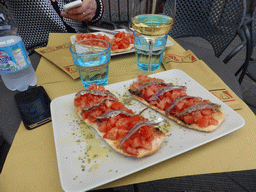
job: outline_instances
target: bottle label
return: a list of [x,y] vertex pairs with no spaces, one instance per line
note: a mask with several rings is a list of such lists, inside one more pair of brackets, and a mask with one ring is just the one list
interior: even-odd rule
[[31,64],[31,62],[28,56],[23,43],[21,40],[14,44],[8,45],[8,41],[5,42],[7,42],[5,47],[0,47],[0,73],[10,73],[15,72],[21,70],[25,68]]

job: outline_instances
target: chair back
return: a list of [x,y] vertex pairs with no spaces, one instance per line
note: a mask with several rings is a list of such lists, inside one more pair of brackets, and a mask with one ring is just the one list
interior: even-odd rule
[[[220,56],[236,36],[236,31],[242,24],[244,20],[246,12],[246,0],[184,0],[177,0],[176,5],[176,13],[174,29],[168,34],[174,38],[185,37],[199,37],[203,38],[209,42],[212,46],[216,57],[220,57]],[[164,13],[169,14],[168,5],[174,2],[171,0],[167,0],[164,9]]]
[[[252,13],[252,29],[251,27],[252,33],[252,41],[253,47],[256,46],[256,7],[255,5]],[[256,6],[256,2],[255,0],[255,4]]]
[[103,0],[104,8],[104,12],[103,16],[101,20],[104,22],[110,22],[118,25],[119,24],[124,24],[128,26],[130,26],[130,22],[132,18],[132,14],[134,14],[136,9],[136,14],[140,10],[148,10],[153,13],[158,13],[163,11],[163,5],[166,0],[114,0]]
[[131,0],[125,0],[127,1],[121,0],[114,1],[112,0],[103,0],[104,8],[104,14],[102,20],[103,21],[108,22],[112,22],[116,24],[117,24],[121,23],[124,24],[129,22],[131,18],[130,14],[131,6]]

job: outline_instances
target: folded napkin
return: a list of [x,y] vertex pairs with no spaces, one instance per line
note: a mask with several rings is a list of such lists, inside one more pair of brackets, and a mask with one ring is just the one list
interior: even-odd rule
[[163,65],[166,70],[175,69],[179,69],[184,71],[185,72],[196,81],[201,85],[208,90],[214,95],[220,99],[223,102],[235,110],[243,108],[242,107],[242,103],[241,103],[239,98],[221,79],[213,72],[211,68],[204,63],[204,61],[200,60],[190,50],[178,52],[172,49],[167,50],[162,61]]
[[71,43],[70,38],[73,34],[67,33],[50,33],[48,43],[46,47],[41,48],[34,50],[38,53],[50,61],[57,66],[71,77],[75,79],[79,78],[79,74],[76,67],[73,62],[70,50]]

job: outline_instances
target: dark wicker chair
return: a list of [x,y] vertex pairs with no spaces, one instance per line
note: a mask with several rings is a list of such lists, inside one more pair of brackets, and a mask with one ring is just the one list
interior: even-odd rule
[[[124,25],[130,27],[131,27],[131,20],[133,9],[136,8],[141,0],[114,0],[116,1],[110,0],[103,0],[104,8],[104,13],[103,17],[99,23],[100,26],[106,28],[119,28],[119,26]],[[166,0],[160,0],[162,1],[157,1],[157,5],[155,8],[155,13],[158,13],[163,11],[163,7],[164,3]],[[152,10],[152,2],[148,0],[144,0],[144,4],[142,4],[146,7],[141,7],[141,11],[142,10],[145,9]],[[140,9],[136,9],[139,10],[140,10]]]
[[[246,11],[246,0],[227,0],[223,1],[217,0],[177,0],[176,7],[176,16],[173,30],[168,34],[175,39],[181,37],[200,37],[208,41],[212,45],[214,52],[215,56],[219,58],[220,56],[225,50],[236,36],[237,34],[237,29],[242,26],[245,17]],[[174,2],[171,0],[167,0],[164,9],[164,13],[169,14],[168,5]]]
[[[252,80],[256,82],[256,60],[252,58],[252,56],[253,50],[256,45],[256,9],[254,5],[254,8],[252,12],[251,18],[245,21],[244,25],[242,26],[240,30],[246,37],[248,44],[247,42],[246,54],[246,58],[244,63],[235,74],[237,77],[240,73],[239,79],[239,83],[241,84],[243,80],[245,75],[246,75]],[[256,5],[256,1],[254,1],[255,3]]]

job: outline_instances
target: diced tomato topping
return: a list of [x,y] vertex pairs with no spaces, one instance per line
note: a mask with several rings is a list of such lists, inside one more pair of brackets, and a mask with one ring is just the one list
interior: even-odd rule
[[[133,113],[133,111],[129,109],[123,104],[118,101],[107,100],[100,105],[96,108],[88,108],[100,103],[105,96],[98,95],[94,95],[90,93],[87,93],[79,96],[75,99],[74,104],[84,109],[82,115],[82,119],[98,125],[98,130],[103,134],[103,138],[113,140],[121,139],[124,138],[137,122],[142,121],[147,121],[147,119],[142,116],[138,115],[129,116],[129,115],[122,114],[112,117],[107,117],[104,119],[97,120],[97,117],[107,112],[107,111],[118,110],[122,109],[128,111],[129,113]],[[128,139],[126,141],[122,146],[122,150],[131,155],[136,156],[138,155],[138,149],[142,148],[148,150],[152,150],[152,141],[154,138],[155,129],[147,126],[142,127]],[[95,90],[106,91],[104,87],[94,84],[88,87],[89,90]],[[157,87],[153,87],[151,88],[157,90]]]
[[[101,33],[97,34],[89,33],[83,34],[85,33],[77,34],[76,36],[76,40],[74,41],[79,41],[87,39],[101,39],[105,40],[109,42],[111,46],[111,51],[115,51],[119,49],[126,49],[131,45],[129,44],[134,44],[134,37],[133,35],[129,33],[125,33],[123,30],[122,32],[120,32],[115,35],[114,35],[113,39],[110,39],[108,36],[100,34]],[[104,47],[106,45],[99,42],[95,41],[94,45],[96,45],[100,47]],[[91,46],[93,45],[91,44],[90,44]]]
[[[212,116],[214,110],[210,109],[202,109],[180,117],[185,123],[190,124],[196,124],[201,127],[206,127],[210,125],[218,125],[218,121]],[[166,111],[173,101],[177,98],[184,95],[187,95],[186,91],[181,89],[176,89],[178,90],[172,90],[167,92],[160,96],[159,95],[157,100],[155,100],[149,101],[150,104],[157,107],[162,110]],[[186,98],[179,102],[174,106],[170,112],[170,114],[171,114],[178,117],[181,112],[187,108],[201,102],[211,102],[208,100],[203,100],[199,98]],[[152,97],[152,95],[162,88],[162,86],[166,86],[167,85],[162,85],[154,84],[147,87],[140,91],[139,95],[142,97],[146,100],[147,100]],[[163,80],[155,78],[152,78],[145,75],[139,75],[137,81],[134,81],[130,87],[131,90],[134,91],[140,86],[141,86],[151,81],[155,80],[163,82]]]

